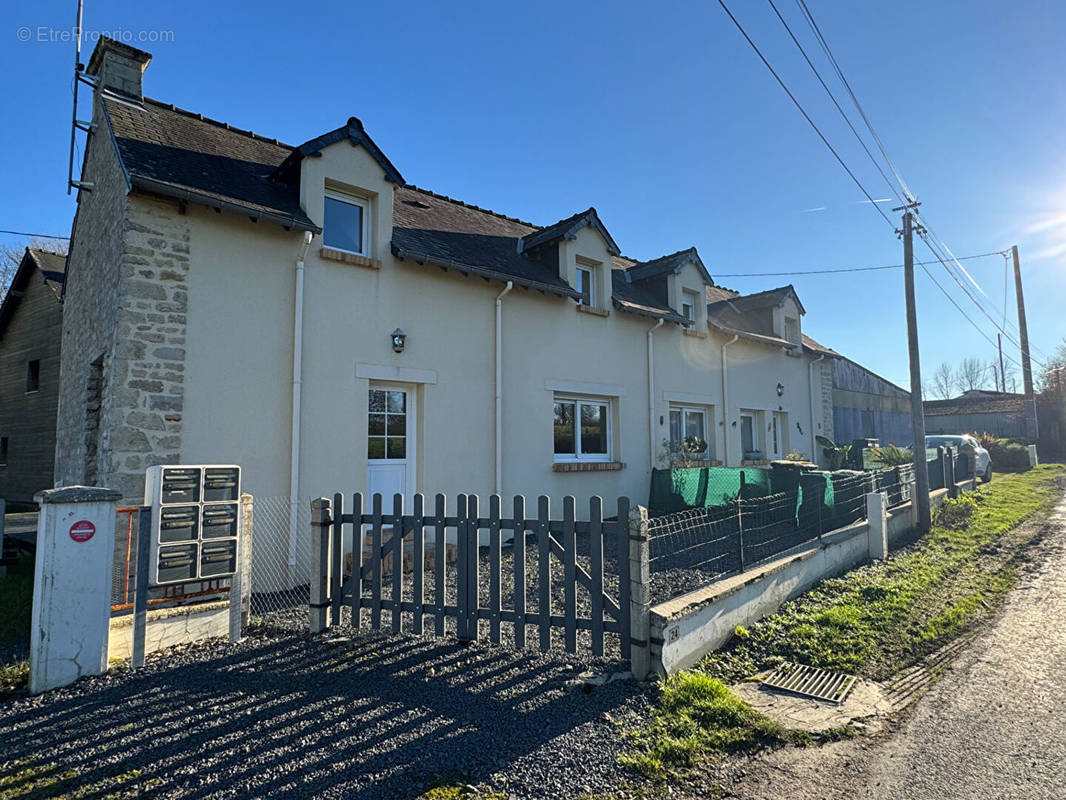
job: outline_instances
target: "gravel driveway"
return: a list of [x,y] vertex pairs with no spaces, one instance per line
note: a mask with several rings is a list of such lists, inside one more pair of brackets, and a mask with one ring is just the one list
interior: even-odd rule
[[738,797],[787,797],[799,800],[830,800],[859,797],[877,800],[969,800],[973,798],[1061,800],[1066,794],[1066,625],[1066,500],[1048,522],[1044,538],[1032,555],[1032,562],[1000,614],[917,705],[909,719],[894,734],[875,739],[848,740],[813,750],[783,750],[755,760],[734,788]]
[[[46,794],[73,792],[72,796],[249,797],[414,798],[436,778],[454,773],[473,783],[490,782],[517,798],[569,797],[618,786],[615,761],[622,745],[615,724],[643,714],[647,700],[634,681],[611,682],[586,693],[566,683],[588,665],[554,655],[458,644],[450,640],[331,633],[330,637],[257,636],[234,647],[224,642],[169,651],[135,674],[123,668],[38,697],[0,700],[0,776],[20,774],[36,781],[60,780]],[[601,661],[591,666],[605,669],[618,666]]]

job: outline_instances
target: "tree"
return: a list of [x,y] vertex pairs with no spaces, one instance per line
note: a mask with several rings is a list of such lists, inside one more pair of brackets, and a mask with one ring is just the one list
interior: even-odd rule
[[1066,339],[1065,337],[1053,353],[1046,361],[1037,379],[1038,390],[1042,392],[1053,391],[1061,393],[1066,385]]
[[955,382],[955,377],[954,372],[951,366],[948,362],[941,362],[934,371],[932,377],[932,394],[941,399],[948,399],[954,394]]
[[[25,248],[19,248],[9,245],[2,245],[0,249],[0,299],[5,296],[25,253]],[[33,249],[43,250],[66,255],[68,251],[68,242],[63,240],[30,238],[27,246]]]
[[955,375],[955,384],[958,391],[964,392],[984,387],[990,373],[990,365],[983,362],[977,357],[967,357],[961,361]]

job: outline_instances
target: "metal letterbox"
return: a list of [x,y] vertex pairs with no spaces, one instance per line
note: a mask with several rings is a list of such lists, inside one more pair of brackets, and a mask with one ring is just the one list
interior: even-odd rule
[[164,585],[209,580],[232,575],[237,569],[238,540],[240,533],[240,468],[232,465],[163,465],[149,468],[146,473],[145,504],[152,506],[151,568],[150,585]]

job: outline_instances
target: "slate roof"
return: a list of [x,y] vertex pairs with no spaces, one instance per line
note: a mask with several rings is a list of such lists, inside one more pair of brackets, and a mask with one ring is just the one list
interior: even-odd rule
[[934,416],[1009,413],[1021,413],[1024,409],[1025,396],[1021,394],[994,392],[985,392],[975,396],[962,396],[957,398],[941,400],[924,401],[923,406],[926,416]]
[[806,313],[792,284],[785,286],[746,295],[740,295],[732,299],[733,305],[740,311],[778,306],[782,304],[785,298],[791,295],[799,307],[802,313]]
[[704,265],[695,247],[691,247],[684,250],[635,265],[628,270],[632,281],[638,281],[661,276],[671,273],[678,274],[685,264],[692,262],[697,266],[708,284],[713,284],[713,280]]
[[144,191],[230,209],[299,229],[319,231],[300,207],[298,187],[272,179],[273,172],[293,153],[293,147],[147,98],[142,106],[105,95],[104,104],[122,163],[132,185]]
[[0,334],[1,336],[14,313],[17,306],[35,272],[39,274],[46,286],[55,294],[57,303],[61,301],[63,283],[65,274],[66,256],[49,251],[27,247],[0,307]]

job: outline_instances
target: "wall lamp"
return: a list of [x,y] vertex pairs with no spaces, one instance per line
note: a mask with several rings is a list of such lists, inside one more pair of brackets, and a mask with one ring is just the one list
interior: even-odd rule
[[396,328],[391,335],[392,348],[396,353],[400,353],[404,351],[407,336],[402,329]]

